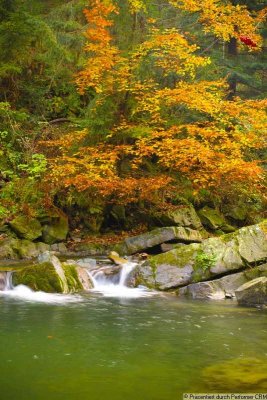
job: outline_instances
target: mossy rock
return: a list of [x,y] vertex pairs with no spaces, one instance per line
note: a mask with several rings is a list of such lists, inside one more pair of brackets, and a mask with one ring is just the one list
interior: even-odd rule
[[[177,242],[184,242],[188,243],[201,242],[203,238],[201,234],[198,230],[194,230],[190,228],[186,228],[179,226],[173,227],[166,227],[158,228],[140,235],[135,236],[125,239],[123,243],[125,247],[122,246],[122,250],[125,250],[124,254],[132,255],[141,251],[145,251],[163,243],[175,240]],[[113,249],[120,254],[124,253],[117,248]]]
[[241,205],[236,205],[228,208],[228,209],[226,212],[226,216],[236,221],[244,221],[246,218],[248,214],[249,208],[244,204],[239,204]]
[[83,287],[79,279],[77,272],[77,265],[74,265],[66,263],[62,263],[62,268],[63,268],[69,290],[69,292],[73,293],[83,289]]
[[126,244],[123,242],[122,242],[115,244],[112,248],[112,250],[119,254],[119,255],[123,256],[128,254],[128,252]]
[[19,238],[29,240],[31,241],[36,239],[42,236],[42,228],[40,222],[36,219],[31,218],[24,216],[19,216],[15,218],[9,223],[9,224],[11,228],[16,234]]
[[18,240],[13,244],[13,248],[19,256],[19,258],[24,259],[29,259],[37,257],[40,252],[36,243],[34,243],[28,240]]
[[206,368],[205,368],[202,375],[205,383],[208,389],[218,392],[228,392],[231,388],[231,392],[242,393],[256,392],[257,393],[267,390],[267,365],[266,360],[254,358],[240,358],[220,363]]
[[0,259],[16,259],[20,258],[15,248],[16,248],[17,244],[20,242],[19,239],[7,238],[5,239],[0,241]]
[[234,227],[227,223],[227,222],[224,217],[218,210],[211,208],[207,206],[198,211],[198,214],[203,225],[207,228],[211,230],[217,232],[215,233],[219,235],[225,233],[230,233],[236,231],[235,227]]
[[149,258],[144,264],[139,267],[139,279],[144,284],[163,290],[180,286],[216,277],[216,276],[250,268],[256,265],[263,264],[267,259],[267,221],[257,225],[242,228],[236,232],[217,237],[210,238],[198,244],[194,243]]
[[157,226],[161,227],[172,226],[177,226],[186,227],[199,230],[203,229],[203,227],[199,217],[196,212],[193,206],[189,204],[185,204],[187,205],[182,205],[173,210],[161,211],[152,213],[149,217],[149,221],[151,226]]
[[48,244],[52,244],[64,241],[67,237],[69,229],[68,220],[67,216],[62,215],[58,215],[58,217],[52,219],[51,223],[43,227],[42,238],[44,243]]
[[13,275],[13,284],[16,286],[20,284],[26,285],[35,291],[43,291],[49,293],[64,293],[64,287],[62,282],[60,278],[56,272],[54,267],[52,263],[48,262],[43,263],[34,265],[24,268],[19,271],[16,271]]

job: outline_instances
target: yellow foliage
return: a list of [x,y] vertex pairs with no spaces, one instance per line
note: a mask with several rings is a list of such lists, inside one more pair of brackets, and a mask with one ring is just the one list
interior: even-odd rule
[[[83,146],[83,138],[91,133],[86,131],[69,134],[47,144],[56,149],[56,154],[50,156],[51,171],[48,178],[54,186],[66,188],[74,187],[79,191],[90,190],[108,200],[124,203],[130,203],[141,199],[153,201],[155,197],[159,198],[174,185],[175,177],[180,176],[189,181],[196,190],[205,188],[216,193],[220,191],[230,191],[234,184],[258,192],[262,187],[263,171],[258,161],[252,161],[251,151],[263,147],[266,140],[266,101],[244,100],[237,98],[232,101],[227,100],[227,85],[225,81],[196,81],[198,70],[206,67],[210,62],[209,58],[200,56],[197,45],[189,43],[185,36],[176,29],[160,30],[153,28],[147,39],[126,56],[115,46],[109,29],[113,26],[112,15],[119,10],[109,1],[93,0],[85,13],[89,26],[86,32],[87,42],[85,49],[88,53],[88,62],[77,77],[77,84],[81,94],[89,87],[101,94],[96,101],[96,109],[105,98],[124,99],[115,123],[105,140],[97,145]],[[244,33],[260,44],[260,39],[256,32],[256,24],[263,19],[263,15],[252,16],[245,7],[232,5],[218,0],[205,0],[201,3],[194,0],[173,1],[172,4],[189,12],[198,12],[205,29],[226,41]],[[144,126],[145,135],[131,137],[131,142],[123,145],[116,143],[116,136]],[[133,12],[144,11],[141,1],[130,1]],[[156,164],[157,172],[149,173],[144,166],[147,161]],[[147,64],[160,75],[149,72],[144,77],[139,73]],[[124,159],[128,159],[129,169],[121,175],[120,166]],[[170,75],[173,79],[172,85],[162,84]],[[77,150],[73,146],[80,142]]]
[[130,9],[132,13],[137,13],[141,11],[146,12],[147,12],[146,6],[142,0],[129,0]]
[[205,32],[210,32],[220,39],[228,41],[233,37],[239,39],[241,35],[245,35],[251,39],[256,44],[255,48],[262,46],[262,38],[257,32],[260,23],[263,22],[266,17],[266,9],[254,15],[248,10],[246,6],[238,4],[234,6],[230,1],[214,0],[204,0],[200,2],[197,0],[168,0],[172,5],[188,12],[199,13],[199,21],[203,24]]

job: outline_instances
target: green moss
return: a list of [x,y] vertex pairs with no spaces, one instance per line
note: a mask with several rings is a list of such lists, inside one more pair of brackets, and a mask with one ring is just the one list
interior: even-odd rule
[[75,292],[83,289],[83,287],[79,279],[75,265],[65,264],[63,262],[62,266],[66,277],[68,287],[70,292]]
[[213,209],[207,206],[205,206],[205,207],[200,210],[199,210],[198,214],[203,225],[212,230],[214,230],[218,229],[224,225],[226,225],[226,222],[223,215],[220,214],[218,210]]
[[266,360],[251,358],[246,359],[236,359],[228,361],[208,367],[203,372],[203,376],[205,383],[210,390],[223,391],[227,392],[231,388],[231,392],[242,392],[242,393],[265,391],[267,390],[267,367]]
[[49,293],[63,293],[63,288],[62,283],[54,268],[53,264],[46,262],[45,263],[34,265],[15,272],[13,275],[13,283],[15,286],[21,284],[25,285],[36,291],[43,291]]
[[149,261],[150,264],[153,269],[153,267],[157,268],[158,265],[165,264],[176,266],[178,268],[182,268],[189,264],[192,264],[194,261],[196,253],[200,248],[201,244],[194,244],[196,243],[185,246],[181,248],[172,250],[166,253],[161,254],[157,256],[152,257]]
[[256,268],[251,268],[245,271],[244,272],[245,275],[248,280],[252,280],[259,277],[260,275],[261,277],[261,275],[258,269]]
[[19,256],[21,258],[32,258],[37,256],[38,255],[38,251],[37,246],[36,244],[28,240],[18,240],[14,243],[13,248]]
[[41,225],[39,221],[35,219],[30,219],[29,217],[23,216],[19,216],[15,218],[10,222],[10,225],[13,231],[17,234],[19,238],[30,240],[34,240],[41,236],[42,234],[42,230]]
[[193,270],[194,270],[192,278],[192,282],[197,282],[201,281],[210,277],[210,268],[214,267],[216,263],[217,257],[215,254],[209,254],[203,251],[203,249],[199,249],[195,257],[195,258],[193,266]]
[[63,216],[58,216],[58,218],[54,218],[50,224],[43,227],[43,233],[42,238],[45,244],[51,244],[49,245],[63,241],[66,239],[68,232],[68,221],[67,217]]

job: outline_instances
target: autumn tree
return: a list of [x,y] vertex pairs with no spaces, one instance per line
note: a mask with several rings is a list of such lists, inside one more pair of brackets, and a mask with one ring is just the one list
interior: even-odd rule
[[[150,25],[149,32],[143,41],[135,45],[128,53],[119,48],[113,35],[115,17],[121,11],[110,1],[93,0],[84,12],[88,22],[86,51],[88,55],[87,63],[76,79],[80,93],[95,93],[92,105],[92,120],[109,105],[110,119],[106,126],[98,127],[97,141],[91,130],[83,133],[84,137],[78,146],[73,133],[74,152],[65,137],[49,146],[57,145],[61,150],[52,161],[52,180],[63,187],[84,191],[88,190],[96,196],[101,196],[108,201],[119,202],[127,204],[141,200],[164,203],[164,199],[170,201],[183,192],[184,186],[190,185],[195,194],[204,189],[222,198],[236,194],[260,193],[263,182],[263,171],[259,163],[253,158],[255,149],[262,147],[264,140],[264,125],[267,120],[263,110],[266,101],[243,101],[239,98],[227,100],[228,86],[224,80],[212,81],[199,79],[203,70],[210,67],[211,59],[200,54],[199,48],[185,33],[174,27],[165,29],[158,28],[154,20],[146,22]],[[179,8],[199,12],[206,29],[228,41],[233,37],[239,40],[240,32],[245,32],[260,47],[262,38],[257,34],[255,21],[245,7],[221,4],[217,1],[207,0],[200,9],[199,2],[179,2]],[[178,2],[170,2],[177,6]],[[221,20],[218,15],[224,15]]]

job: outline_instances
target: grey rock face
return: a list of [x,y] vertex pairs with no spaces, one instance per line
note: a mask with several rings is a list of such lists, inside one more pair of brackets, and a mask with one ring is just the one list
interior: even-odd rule
[[184,285],[209,280],[221,274],[229,274],[235,271],[242,270],[264,262],[267,258],[267,222],[265,221],[256,225],[243,228],[236,232],[231,234],[224,235],[218,238],[210,238],[198,244],[196,243],[190,244],[150,258],[138,269],[138,283],[161,289],[178,287]]
[[267,264],[265,264],[260,266],[248,269],[242,272],[237,273],[225,276],[221,278],[210,281],[200,282],[191,284],[187,286],[180,288],[177,292],[177,296],[184,296],[189,297],[195,299],[216,299],[235,298],[235,292],[239,287],[255,278],[263,276],[267,276]]
[[243,305],[249,306],[252,305],[266,305],[267,303],[267,277],[260,277],[246,283],[240,287],[235,291],[236,299],[237,297],[238,304]]

